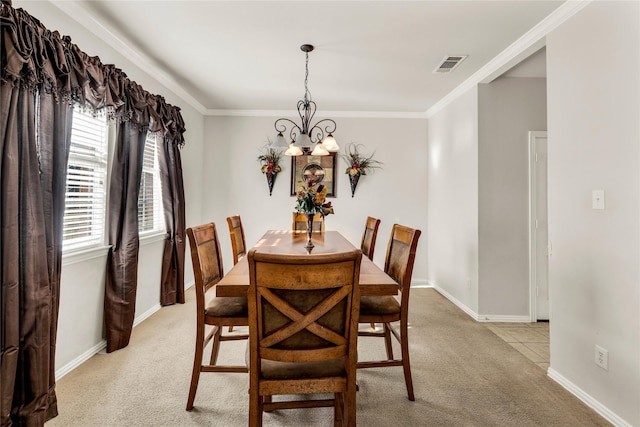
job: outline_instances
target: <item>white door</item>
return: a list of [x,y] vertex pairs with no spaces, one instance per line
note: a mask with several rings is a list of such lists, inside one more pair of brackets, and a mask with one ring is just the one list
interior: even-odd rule
[[529,133],[530,157],[530,222],[531,258],[530,262],[531,292],[531,320],[549,320],[548,258],[548,218],[547,195],[547,165],[548,161],[547,150],[547,133],[543,131],[533,131]]

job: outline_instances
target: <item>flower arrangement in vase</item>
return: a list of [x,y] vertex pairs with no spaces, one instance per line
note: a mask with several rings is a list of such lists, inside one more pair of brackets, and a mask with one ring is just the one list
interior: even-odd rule
[[375,152],[368,156],[362,155],[359,151],[360,144],[350,143],[345,148],[345,153],[341,156],[348,166],[345,173],[349,175],[349,177],[352,195],[353,198],[355,191],[361,175],[367,175],[367,172],[370,172],[377,168],[381,167],[382,163],[372,158]]
[[261,172],[266,175],[270,196],[272,195],[272,191],[276,176],[282,169],[279,165],[283,155],[282,151],[271,148],[267,145],[263,150],[261,155],[259,155],[257,159],[261,164]]
[[306,185],[301,186],[296,195],[296,203],[295,208],[297,213],[301,213],[307,216],[307,243],[306,248],[309,250],[314,247],[311,239],[314,215],[319,213],[322,217],[334,213],[331,202],[326,201],[328,190],[327,186],[317,182],[312,177],[306,180]]

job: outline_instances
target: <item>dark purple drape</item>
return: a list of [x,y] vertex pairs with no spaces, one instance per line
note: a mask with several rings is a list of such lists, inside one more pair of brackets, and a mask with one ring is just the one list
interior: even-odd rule
[[141,159],[147,130],[163,135],[163,193],[168,231],[163,260],[162,303],[184,302],[183,287],[184,251],[184,201],[179,149],[183,144],[184,125],[179,108],[168,105],[161,96],[149,94],[118,69],[84,53],[69,39],[47,29],[36,19],[21,9],[14,9],[9,0],[0,0],[0,221],[1,283],[0,306],[2,318],[1,335],[0,421],[2,426],[42,426],[45,421],[58,415],[55,388],[55,353],[60,284],[62,230],[67,167],[70,139],[73,101],[96,110],[104,109],[116,121],[118,129],[116,152],[112,173],[109,213],[109,239],[112,247],[108,256],[105,311],[108,347],[111,351],[127,345],[133,322],[137,276],[138,233],[137,228],[137,196],[139,189]]

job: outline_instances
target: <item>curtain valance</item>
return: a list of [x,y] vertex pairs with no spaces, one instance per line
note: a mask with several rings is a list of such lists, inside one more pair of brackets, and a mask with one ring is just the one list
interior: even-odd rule
[[52,94],[60,102],[78,102],[80,105],[98,110],[106,110],[109,116],[118,120],[131,122],[135,127],[156,132],[163,132],[165,139],[181,146],[184,144],[184,123],[179,107],[168,104],[162,96],[151,94],[135,82],[129,79],[123,71],[110,64],[103,64],[99,57],[88,55],[73,44],[69,36],[62,36],[56,31],[51,31],[44,27],[41,22],[22,9],[12,9],[10,2],[3,1],[0,16],[2,31],[2,67],[0,77],[3,83],[19,87],[43,90]]

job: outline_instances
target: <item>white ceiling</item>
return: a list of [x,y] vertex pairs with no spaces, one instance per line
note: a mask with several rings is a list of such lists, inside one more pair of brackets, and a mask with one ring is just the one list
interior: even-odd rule
[[[291,111],[304,94],[305,57],[299,46],[306,43],[316,46],[309,56],[309,90],[320,111],[371,113],[422,114],[524,35],[561,5],[564,1],[483,1],[250,1],[50,0],[54,4],[171,87],[182,98],[201,111],[217,114],[242,110],[270,110]],[[451,74],[434,74],[433,71],[446,55],[469,55]]]

